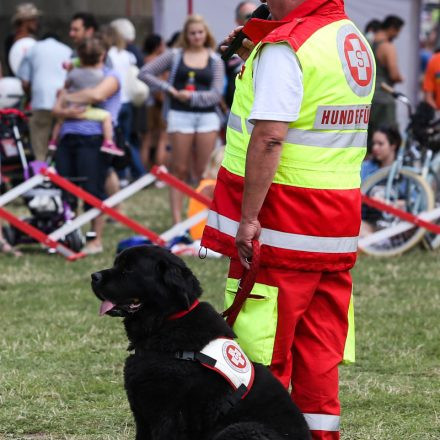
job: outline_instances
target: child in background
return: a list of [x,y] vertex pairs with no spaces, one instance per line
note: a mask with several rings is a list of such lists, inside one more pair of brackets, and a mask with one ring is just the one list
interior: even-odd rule
[[[202,179],[195,192],[202,194],[211,199],[213,198],[217,175],[223,159],[224,153],[224,146],[214,149],[209,159],[208,164],[203,174]],[[188,218],[208,208],[200,202],[190,197],[187,214]],[[204,228],[206,224],[206,220],[204,220],[191,228],[189,232],[191,237],[194,241],[201,240]]]
[[[79,66],[75,66],[76,62],[73,63],[73,66],[67,75],[65,87],[69,93],[88,88],[92,88],[99,84],[104,77],[103,69],[94,67],[99,63],[100,58],[104,55],[100,46],[96,45],[93,40],[86,40],[78,46]],[[102,152],[118,156],[124,156],[124,151],[116,146],[113,140],[113,127],[110,112],[93,106],[84,106],[84,112],[78,116],[78,119],[84,119],[98,121],[102,123],[103,129],[103,143],[100,149]],[[57,143],[61,127],[63,121],[57,121],[53,129],[51,138],[48,148],[50,152],[55,152],[57,148]],[[77,105],[79,104],[68,103],[68,105]]]

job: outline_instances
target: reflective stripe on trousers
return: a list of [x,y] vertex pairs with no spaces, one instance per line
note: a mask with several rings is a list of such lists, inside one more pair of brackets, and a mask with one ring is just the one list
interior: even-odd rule
[[[308,272],[297,270],[274,268],[263,266],[257,272],[255,294],[264,299],[252,299],[251,307],[243,307],[238,316],[233,328],[242,347],[246,347],[249,358],[258,362],[253,356],[260,356],[262,350],[272,349],[272,356],[269,369],[287,390],[290,386],[292,399],[304,415],[312,434],[313,440],[339,440],[339,426],[340,404],[338,394],[338,366],[342,360],[348,325],[347,315],[352,291],[352,281],[348,271],[326,272]],[[243,275],[244,269],[239,260],[231,259],[228,278],[236,281],[236,286]],[[277,315],[275,337],[273,340],[273,312]],[[273,289],[271,296],[267,296],[264,286]]]
[[[340,131],[331,132],[304,130],[289,128],[285,140],[285,142],[292,144],[330,148],[343,148],[354,147],[365,148],[367,141],[367,131],[344,132]],[[237,131],[243,134],[241,118],[231,112],[228,121],[228,127]],[[246,119],[246,127],[249,134],[253,131],[253,125]]]
[[339,431],[340,417],[336,415],[318,414],[313,414],[303,413],[310,430],[330,431]]
[[[262,228],[260,239],[261,243],[267,245],[283,249],[308,252],[331,253],[343,253],[356,252],[357,248],[358,237],[323,237],[303,235],[283,232],[266,228]],[[239,226],[239,222],[230,219],[211,210],[208,215],[207,225],[225,234],[235,237]]]

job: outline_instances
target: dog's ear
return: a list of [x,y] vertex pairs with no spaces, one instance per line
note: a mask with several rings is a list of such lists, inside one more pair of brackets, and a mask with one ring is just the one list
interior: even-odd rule
[[162,274],[162,278],[165,289],[172,294],[179,304],[181,308],[185,310],[189,308],[194,301],[201,295],[201,289],[198,281],[190,269],[187,268],[184,263],[178,265],[174,264],[169,264],[166,262],[159,262],[159,270]]

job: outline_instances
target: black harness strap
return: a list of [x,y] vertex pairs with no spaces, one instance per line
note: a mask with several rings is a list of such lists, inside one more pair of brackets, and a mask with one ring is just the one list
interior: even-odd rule
[[[180,360],[198,362],[211,367],[214,367],[217,361],[213,358],[207,355],[200,352],[188,351],[178,351],[173,354],[173,358]],[[234,392],[226,397],[223,403],[220,408],[220,413],[224,416],[234,407],[235,407],[247,392],[248,388],[242,383]],[[135,348],[135,355],[142,357],[146,357],[149,350],[139,349],[141,348]]]
[[[226,397],[223,403],[220,408],[220,413],[224,416],[234,407],[235,407],[247,392],[248,388],[242,383],[234,392]],[[214,367],[216,363],[215,359],[209,356],[199,352],[187,351],[179,351],[175,353],[175,357],[180,360],[198,361],[203,364],[212,367]]]
[[[200,352],[188,351],[178,351],[174,353],[159,352],[180,360],[197,361],[211,367],[214,367],[217,361],[213,358]],[[151,353],[159,353],[155,350],[151,350],[140,348],[135,348],[134,355],[141,357],[147,357]]]
[[179,351],[175,353],[174,357],[177,359],[183,360],[198,361],[203,364],[208,365],[211,367],[214,367],[217,361],[213,358],[200,352],[186,351]]
[[241,400],[248,390],[248,388],[243,384],[241,384],[237,390],[233,393],[230,395],[226,397],[225,401],[222,405],[220,410],[222,414],[222,415],[226,415],[234,406],[238,404],[240,400]]

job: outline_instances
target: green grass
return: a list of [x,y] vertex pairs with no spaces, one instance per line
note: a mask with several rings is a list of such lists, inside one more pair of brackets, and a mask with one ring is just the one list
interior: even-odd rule
[[[117,241],[132,234],[119,225],[108,225],[105,231],[105,253],[69,264],[60,256],[46,254],[38,245],[27,247],[22,258],[17,259],[0,255],[0,439],[124,439],[134,439],[134,426],[123,388],[122,372],[127,343],[120,320],[98,317],[98,303],[89,287],[90,273],[111,265]],[[440,291],[438,285],[439,254],[417,249],[401,257],[384,260],[361,256],[354,271],[357,338],[357,361],[355,365],[341,367],[342,435],[344,439],[412,439],[417,440],[440,439]],[[166,190],[147,189],[138,194],[125,205],[125,211],[157,232],[170,228]],[[205,291],[204,298],[221,311],[228,260],[186,258],[187,263],[199,278]]]

